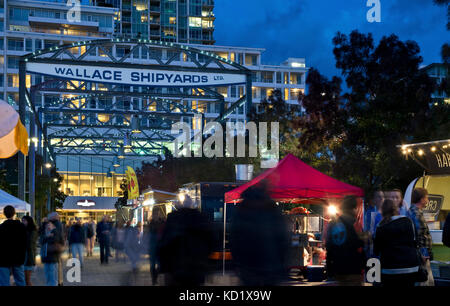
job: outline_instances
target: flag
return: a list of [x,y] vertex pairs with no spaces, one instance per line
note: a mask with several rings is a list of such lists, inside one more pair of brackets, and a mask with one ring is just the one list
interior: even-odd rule
[[127,165],[126,175],[127,179],[128,199],[137,199],[139,196],[139,190],[137,178],[135,173],[134,169],[128,166]]

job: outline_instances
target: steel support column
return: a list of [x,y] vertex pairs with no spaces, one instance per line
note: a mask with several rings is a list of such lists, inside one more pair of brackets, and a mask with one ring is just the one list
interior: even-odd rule
[[29,183],[29,196],[28,201],[31,207],[31,216],[34,220],[35,218],[35,163],[35,151],[36,149],[34,140],[35,138],[35,120],[34,115],[30,112],[30,129],[29,138],[31,139],[29,149],[29,172],[28,176],[29,180],[28,185]]
[[[20,120],[22,124],[26,125],[26,99],[25,95],[26,89],[26,63],[22,58],[19,62],[19,112]],[[18,198],[25,201],[26,177],[26,157],[23,153],[19,151],[18,154]]]
[[247,73],[246,76],[246,120],[249,121],[249,117],[252,106],[252,75],[251,73]]

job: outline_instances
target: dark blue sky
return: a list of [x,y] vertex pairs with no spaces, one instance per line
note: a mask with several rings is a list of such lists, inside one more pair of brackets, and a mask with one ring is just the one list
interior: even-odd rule
[[279,64],[289,57],[305,57],[307,66],[318,68],[321,72],[329,77],[340,74],[335,67],[335,61],[332,52],[332,39],[337,31],[347,34],[356,29],[364,33],[372,32],[377,42],[381,37],[394,33],[402,40],[415,40],[419,44],[425,64],[441,61],[440,50],[443,43],[450,41],[450,32],[446,32],[447,12],[445,7],[433,5],[432,0],[381,0],[381,23],[369,23],[366,19],[367,12],[370,8],[366,7],[366,0],[216,0],[214,12],[216,17],[214,34],[216,41],[216,45],[259,47],[267,49],[263,54],[263,62],[267,64]]

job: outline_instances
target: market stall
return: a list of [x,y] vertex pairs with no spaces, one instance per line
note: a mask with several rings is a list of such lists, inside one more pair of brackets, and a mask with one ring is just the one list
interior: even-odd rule
[[[270,197],[278,203],[302,204],[310,207],[319,206],[323,208],[321,213],[311,214],[305,220],[309,227],[305,226],[301,229],[298,228],[293,230],[293,248],[297,250],[300,248],[299,256],[290,263],[292,267],[298,266],[303,267],[315,263],[321,264],[323,262],[318,262],[320,256],[315,261],[304,258],[304,251],[309,249],[313,250],[312,245],[318,249],[322,248],[322,243],[327,224],[330,216],[340,212],[340,204],[345,196],[350,195],[358,197],[358,208],[356,228],[362,230],[363,224],[363,204],[362,197],[365,195],[362,189],[342,182],[326,175],[306,164],[294,156],[289,154],[274,167],[266,171],[247,183],[225,194],[225,202],[238,205],[241,200],[241,194],[250,187],[263,182],[267,187],[267,191]],[[295,215],[299,213],[294,211],[291,215]],[[315,222],[313,227],[311,220]],[[312,219],[313,216],[317,218]]]
[[5,206],[10,205],[14,207],[16,211],[16,217],[20,219],[23,215],[24,216],[27,212],[29,215],[31,208],[30,204],[27,203],[0,189],[0,223],[1,223],[6,219],[4,215],[3,214],[3,210]]

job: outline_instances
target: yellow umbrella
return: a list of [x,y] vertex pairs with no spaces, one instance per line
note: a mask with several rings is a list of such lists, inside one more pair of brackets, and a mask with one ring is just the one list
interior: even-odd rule
[[6,102],[0,99],[0,158],[8,158],[16,154],[20,150],[24,155],[28,155],[28,134],[26,129],[20,120],[19,115],[14,109],[13,107]]

